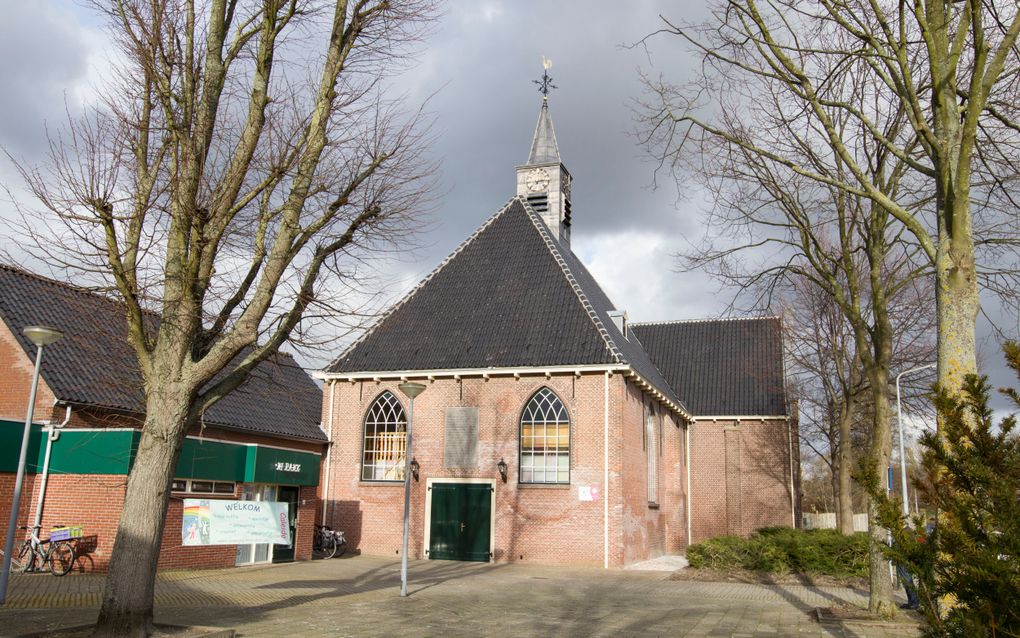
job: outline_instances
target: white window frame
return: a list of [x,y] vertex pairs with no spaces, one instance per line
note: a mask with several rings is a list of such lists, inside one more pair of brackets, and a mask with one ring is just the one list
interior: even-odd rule
[[[572,420],[565,403],[556,392],[547,386],[543,386],[531,394],[525,405],[519,422],[518,443],[518,483],[524,485],[569,485],[571,481],[571,458]],[[533,450],[526,453],[524,442],[525,427],[526,423],[533,427],[537,425],[543,426],[543,438],[549,440],[548,429],[550,424],[556,428],[565,424],[567,428],[567,443],[565,449],[560,449],[558,433],[556,437],[556,443],[551,454],[547,449],[540,456]],[[542,459],[542,480],[535,480],[534,473],[536,469],[535,460]],[[554,459],[553,480],[548,480],[550,456]],[[560,478],[564,471],[560,469],[560,458],[565,456],[566,460],[565,478]],[[526,467],[525,458],[526,454],[530,454],[530,468]],[[545,402],[545,406],[532,406],[536,401]],[[529,468],[532,472],[532,478],[525,479]],[[534,418],[540,413],[543,418]],[[530,415],[532,419],[526,421]]]
[[[359,477],[362,482],[377,482],[402,483],[404,479],[407,433],[406,413],[402,405],[393,392],[385,390],[373,400],[365,414],[362,432],[362,448]],[[372,463],[367,463],[370,453],[372,457]],[[380,457],[388,459],[381,463]],[[370,439],[372,443],[371,449],[369,445]],[[389,430],[390,425],[395,429]]]

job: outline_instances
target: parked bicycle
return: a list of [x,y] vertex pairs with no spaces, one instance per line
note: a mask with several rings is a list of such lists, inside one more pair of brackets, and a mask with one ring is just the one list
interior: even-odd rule
[[75,559],[75,552],[73,543],[67,540],[50,541],[51,539],[41,540],[38,535],[41,526],[20,526],[19,529],[29,531],[29,535],[11,556],[11,571],[16,573],[25,572],[43,572],[47,567],[54,576],[62,576],[70,572],[74,565]]
[[329,559],[335,556],[342,556],[346,550],[346,540],[343,532],[338,530],[333,530],[328,526],[324,526],[316,525],[316,531],[315,540],[313,546],[313,552],[316,557],[323,559]]

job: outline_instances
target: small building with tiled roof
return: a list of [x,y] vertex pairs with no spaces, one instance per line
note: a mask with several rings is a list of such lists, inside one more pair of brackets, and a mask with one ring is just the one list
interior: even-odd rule
[[[44,349],[28,455],[26,483],[22,494],[19,526],[41,521],[44,531],[55,524],[82,526],[92,545],[83,568],[103,569],[108,561],[146,408],[139,364],[127,339],[127,324],[123,304],[107,297],[10,266],[0,265],[0,491],[11,493],[17,467],[36,349],[22,331],[26,326],[45,325],[62,331],[62,339]],[[208,409],[185,439],[172,486],[173,494],[167,516],[159,565],[217,567],[310,557],[321,462],[328,440],[321,424],[322,390],[289,355],[281,354],[259,365],[244,384]],[[186,498],[228,498],[290,501],[295,544],[290,547],[269,545],[186,547],[182,545],[182,500]],[[0,501],[0,525],[7,526],[10,499]]]
[[[495,561],[532,561],[620,566],[668,553],[683,552],[690,542],[725,533],[747,534],[765,525],[793,525],[796,496],[795,424],[789,419],[783,383],[781,326],[776,318],[629,325],[627,314],[615,306],[570,247],[572,177],[561,162],[547,102],[543,101],[528,161],[517,169],[517,193],[319,375],[326,382],[324,411],[333,442],[325,491],[327,524],[344,530],[354,546],[367,553],[393,555],[401,549],[405,464],[411,468],[410,557]],[[407,434],[411,402],[399,387],[408,381],[424,384],[425,390],[413,401],[412,437]]]

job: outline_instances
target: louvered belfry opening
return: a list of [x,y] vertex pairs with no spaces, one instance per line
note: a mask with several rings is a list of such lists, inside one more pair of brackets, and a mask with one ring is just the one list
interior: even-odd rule
[[541,214],[547,212],[549,208],[548,195],[544,193],[542,194],[527,195],[527,203],[537,212]]

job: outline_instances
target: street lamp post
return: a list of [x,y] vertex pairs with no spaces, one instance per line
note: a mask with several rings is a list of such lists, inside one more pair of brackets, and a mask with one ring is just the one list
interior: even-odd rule
[[2,564],[0,571],[0,604],[5,604],[13,547],[15,528],[16,528],[21,495],[26,467],[27,455],[41,364],[44,346],[52,344],[62,337],[63,333],[56,329],[44,326],[30,326],[23,329],[23,334],[37,346],[37,351],[25,421],[11,509],[6,534]]
[[409,538],[409,514],[411,479],[411,463],[413,447],[412,433],[414,402],[415,398],[425,390],[426,386],[420,383],[410,382],[405,382],[398,385],[401,392],[409,398],[409,408],[407,425],[405,454],[403,530],[401,560],[401,582],[400,597],[407,597],[408,544]]
[[904,448],[904,440],[903,421],[901,404],[900,381],[901,377],[910,373],[927,369],[934,368],[937,364],[928,364],[909,369],[900,373],[896,377],[897,409],[897,415],[899,438],[899,447],[901,478],[902,511],[905,516],[909,516],[909,507],[907,487],[907,475]]

